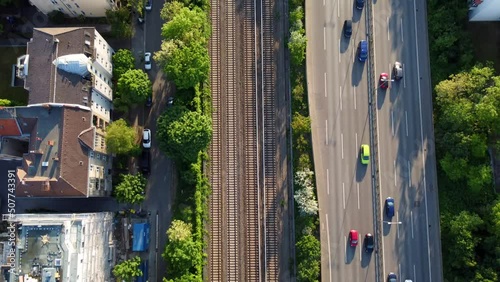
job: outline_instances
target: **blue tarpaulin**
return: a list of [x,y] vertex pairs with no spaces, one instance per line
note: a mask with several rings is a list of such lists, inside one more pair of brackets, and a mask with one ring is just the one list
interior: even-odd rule
[[149,247],[149,241],[150,225],[147,223],[137,223],[133,225],[133,242],[132,251],[137,252],[146,251]]

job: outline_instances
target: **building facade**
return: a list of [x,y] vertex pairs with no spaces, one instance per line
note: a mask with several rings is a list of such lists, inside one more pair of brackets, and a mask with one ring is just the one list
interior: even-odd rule
[[112,103],[112,55],[114,51],[99,33],[93,28],[35,28],[27,49],[27,54],[17,58],[16,76],[24,81],[24,88],[29,91],[28,107],[14,107],[0,109],[0,135],[2,139],[0,150],[0,159],[22,159],[22,164],[17,170],[16,194],[20,196],[35,197],[89,197],[108,196],[111,192],[111,156],[106,153],[105,129],[111,121]]
[[116,1],[112,0],[30,0],[30,4],[37,7],[38,10],[45,14],[48,14],[53,11],[59,11],[70,17],[76,17],[80,16],[89,17],[105,17],[106,10],[111,10],[117,7]]

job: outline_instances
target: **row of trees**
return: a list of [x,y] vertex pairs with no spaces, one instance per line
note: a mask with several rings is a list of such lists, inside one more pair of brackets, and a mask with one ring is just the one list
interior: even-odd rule
[[471,281],[484,282],[499,281],[500,257],[500,203],[498,195],[493,192],[492,170],[489,158],[497,156],[487,153],[497,151],[500,121],[500,77],[495,76],[495,70],[489,65],[474,65],[473,45],[467,31],[468,17],[468,4],[458,0],[429,0],[428,5],[429,33],[431,67],[434,89],[434,114],[440,202],[443,261],[443,270],[446,281],[467,282]]
[[292,123],[294,159],[294,186],[295,192],[294,197],[297,204],[295,213],[296,237],[296,249],[297,281],[320,281],[321,251],[319,236],[318,206],[312,162],[311,123],[309,115],[308,102],[305,79],[305,59],[307,43],[304,26],[304,0],[292,0],[289,7],[290,35],[288,42],[288,48],[290,52],[291,64],[292,106]]
[[157,133],[160,149],[170,157],[174,159],[180,175],[178,194],[175,203],[174,219],[167,232],[168,238],[166,247],[162,256],[166,261],[169,269],[166,281],[202,281],[206,245],[204,241],[204,223],[208,221],[207,214],[207,199],[210,191],[207,179],[202,170],[203,162],[207,160],[205,152],[211,140],[212,133],[211,120],[209,114],[210,97],[208,90],[207,80],[209,73],[210,64],[207,47],[210,34],[210,27],[207,16],[208,2],[203,0],[166,2],[161,12],[161,16],[166,22],[162,28],[162,40],[161,50],[154,54],[155,61],[162,67],[168,78],[174,82],[177,88],[176,103],[165,111],[158,120],[157,127]]

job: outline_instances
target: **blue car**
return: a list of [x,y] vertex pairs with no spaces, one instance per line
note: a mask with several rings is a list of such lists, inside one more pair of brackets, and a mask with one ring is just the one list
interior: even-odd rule
[[360,10],[363,9],[365,1],[366,0],[356,0],[356,8]]
[[366,60],[368,56],[368,44],[366,40],[361,40],[358,46],[358,60],[361,62],[367,61]]
[[397,275],[395,273],[391,272],[392,273],[389,273],[387,280],[389,282],[397,282]]
[[394,204],[394,199],[390,197],[388,197],[385,201],[385,209],[387,217],[391,218],[393,217],[395,213],[395,207],[394,209],[395,202]]

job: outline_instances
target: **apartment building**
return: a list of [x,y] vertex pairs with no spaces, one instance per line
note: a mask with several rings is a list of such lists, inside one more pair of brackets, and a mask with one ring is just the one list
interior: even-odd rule
[[48,14],[53,11],[56,10],[61,12],[68,16],[73,17],[83,16],[86,17],[105,17],[106,10],[111,10],[117,7],[116,1],[112,0],[30,0],[30,4],[37,7],[38,10],[45,14]]
[[24,81],[24,87],[29,93],[28,107],[9,107],[0,109],[0,135],[2,139],[0,150],[0,159],[22,159],[22,165],[16,169],[16,195],[30,197],[90,197],[109,196],[112,187],[111,176],[112,159],[106,152],[105,129],[111,121],[112,103],[112,55],[114,51],[94,28],[35,28],[31,39],[27,47],[27,54],[17,58],[16,76]]

